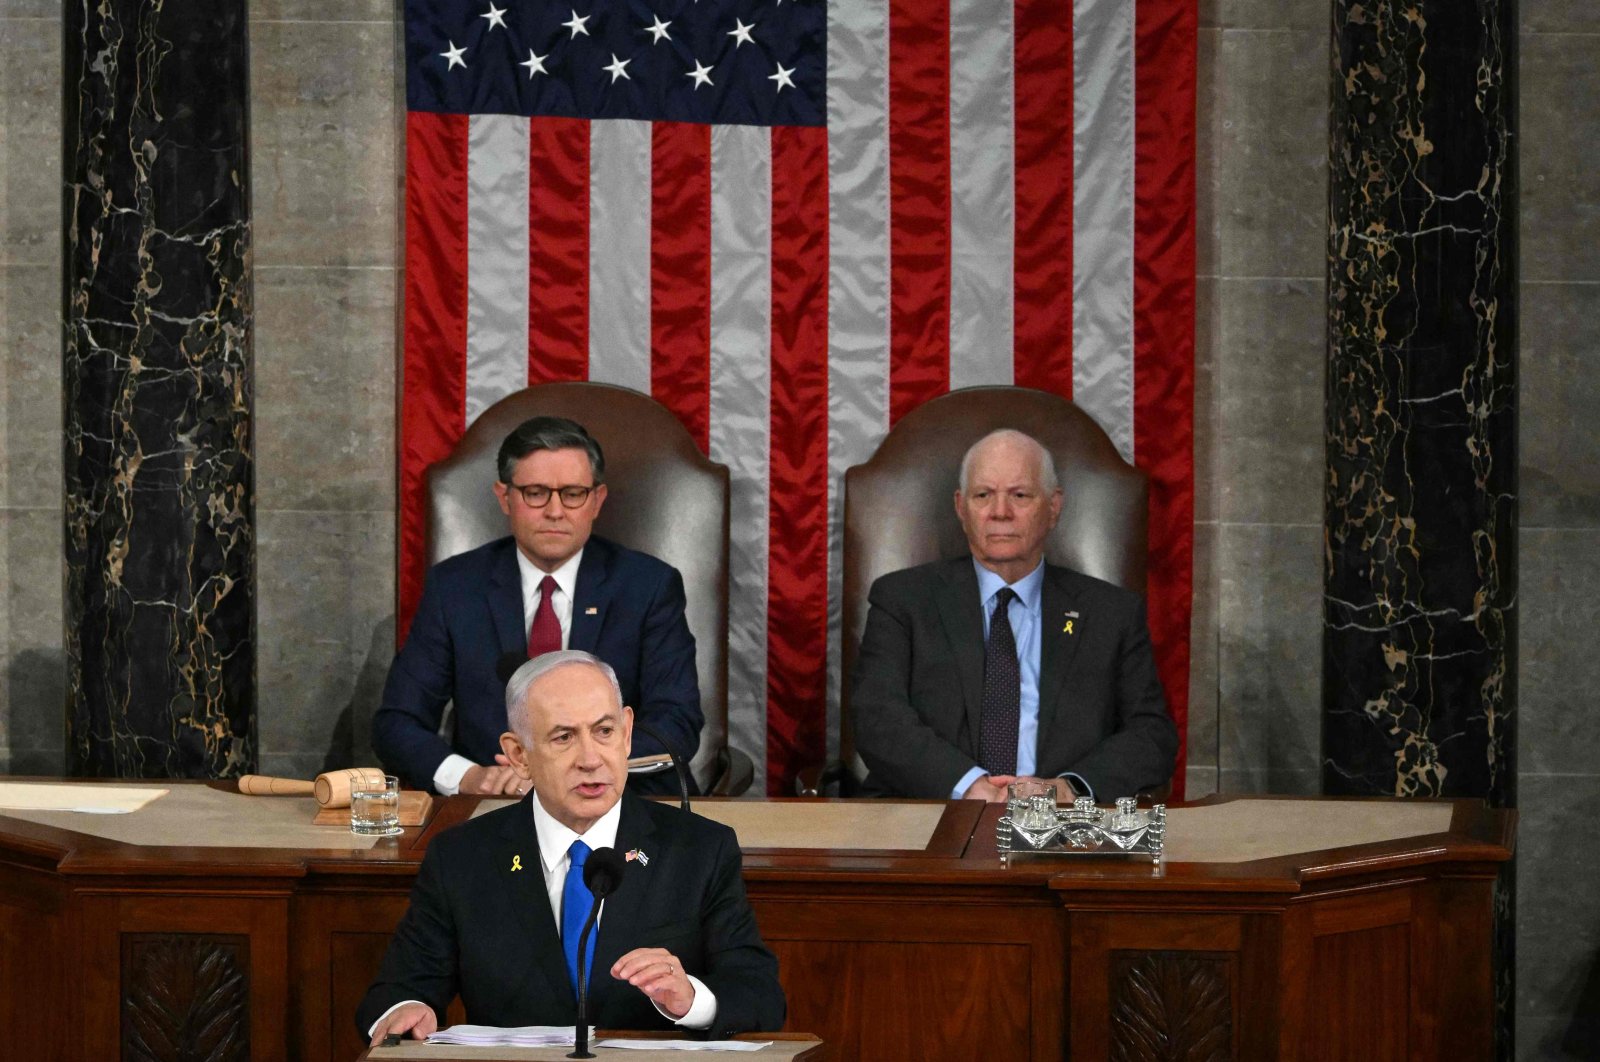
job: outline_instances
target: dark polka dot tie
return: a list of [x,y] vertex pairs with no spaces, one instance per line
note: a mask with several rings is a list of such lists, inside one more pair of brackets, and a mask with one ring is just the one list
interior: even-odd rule
[[989,774],[1012,775],[1016,770],[1020,706],[1020,668],[1015,641],[1008,614],[1008,605],[1017,595],[1009,588],[1002,588],[996,595],[985,652],[984,675],[980,716],[979,763]]

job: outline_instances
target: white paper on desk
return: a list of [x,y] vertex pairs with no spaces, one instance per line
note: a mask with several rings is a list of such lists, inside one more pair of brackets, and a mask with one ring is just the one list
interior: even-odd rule
[[530,1026],[508,1028],[461,1024],[448,1027],[427,1037],[426,1042],[432,1044],[535,1047],[540,1046],[570,1046],[575,1044],[575,1030],[571,1027]]
[[167,794],[168,789],[145,786],[120,786],[93,784],[59,784],[0,782],[0,808],[11,810],[76,812],[98,814],[124,814],[132,812]]
[[770,1046],[772,1042],[740,1041],[711,1041],[608,1038],[596,1042],[595,1047],[602,1047],[635,1050],[702,1051],[754,1052]]

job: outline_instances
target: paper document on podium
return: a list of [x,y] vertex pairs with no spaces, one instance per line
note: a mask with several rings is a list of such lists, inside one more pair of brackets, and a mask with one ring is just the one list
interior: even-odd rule
[[117,786],[94,784],[53,784],[0,782],[0,809],[35,811],[60,811],[96,814],[125,814],[130,813],[167,794],[167,788],[143,786]]
[[596,1042],[595,1047],[635,1050],[674,1051],[710,1051],[755,1052],[771,1046],[772,1041],[705,1041],[607,1038]]
[[427,1037],[426,1043],[471,1046],[512,1046],[527,1047],[550,1046],[571,1046],[575,1044],[575,1030],[571,1027],[534,1026],[507,1028],[461,1024],[448,1027]]

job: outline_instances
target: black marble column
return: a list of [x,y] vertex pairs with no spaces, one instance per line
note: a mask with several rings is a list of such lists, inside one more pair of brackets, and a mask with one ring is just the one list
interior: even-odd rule
[[[1334,0],[1331,92],[1323,711],[1324,787],[1328,793],[1482,797],[1499,807],[1515,804],[1516,294],[1515,5],[1508,0]],[[1497,995],[1501,1014],[1501,1055],[1510,1052],[1510,873],[1499,890]]]
[[64,343],[67,707],[69,769],[80,776],[223,777],[252,770],[256,759],[250,249],[247,131],[247,3],[243,0],[180,3],[157,0],[69,0],[64,6]]

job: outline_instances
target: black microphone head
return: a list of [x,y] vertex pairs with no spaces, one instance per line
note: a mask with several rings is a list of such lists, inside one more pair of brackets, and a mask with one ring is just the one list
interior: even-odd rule
[[514,674],[529,659],[525,653],[510,650],[499,657],[496,664],[496,673],[499,680],[502,685],[508,684]]
[[592,851],[585,862],[583,876],[585,884],[593,895],[598,900],[610,895],[621,883],[626,867],[626,862],[623,856],[612,847],[602,847]]

